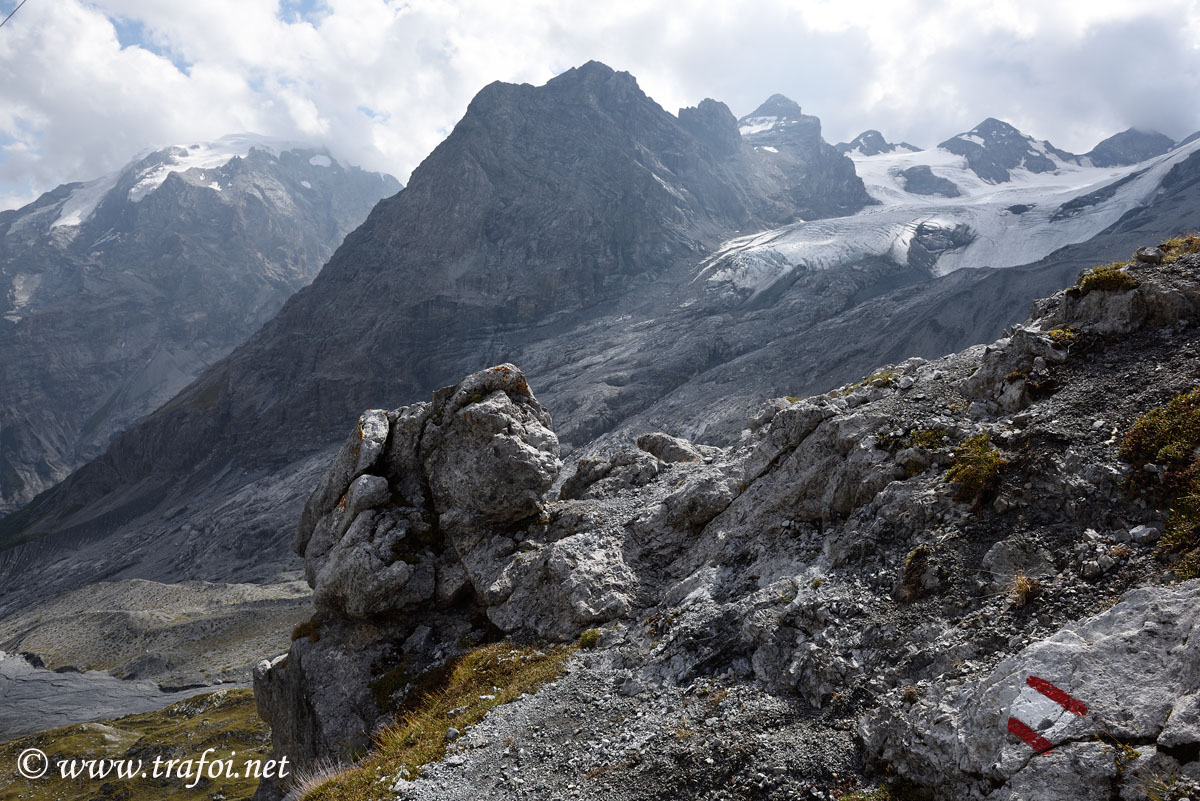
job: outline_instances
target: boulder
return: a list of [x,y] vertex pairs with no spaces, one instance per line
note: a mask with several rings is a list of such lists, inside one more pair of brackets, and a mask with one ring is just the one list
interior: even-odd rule
[[431,526],[410,509],[367,510],[358,515],[347,531],[322,560],[313,581],[313,602],[318,610],[343,615],[350,618],[365,619],[384,614],[412,611],[433,598],[436,580],[435,555],[430,546]]
[[677,462],[702,461],[719,449],[703,446],[696,446],[686,440],[674,437],[661,432],[655,432],[638,436],[637,441],[638,448],[651,454],[660,460],[667,463]]
[[[1133,771],[1121,771],[1122,763],[1131,759],[1176,761],[1189,770],[1200,767],[1200,727],[1195,726],[1200,678],[1200,579],[1176,586],[1143,588],[1129,592],[1116,606],[1096,616],[1065,627],[1001,663],[985,679],[961,685],[934,685],[912,705],[897,699],[861,720],[860,729],[869,763],[935,790],[940,797],[995,801],[1109,799],[1114,785],[1134,782]],[[1146,746],[1146,753],[1135,756],[1128,749]]]
[[610,457],[581,460],[574,474],[563,483],[558,496],[562,500],[590,498],[604,498],[628,489],[644,486],[658,476],[665,463],[654,455],[640,449],[623,449]]
[[507,364],[469,376],[442,400],[435,397],[433,412],[421,442],[422,463],[441,528],[448,533],[467,532],[484,526],[514,523],[541,512],[543,494],[550,488],[561,466],[557,438],[551,430],[551,417],[535,400],[519,370]]

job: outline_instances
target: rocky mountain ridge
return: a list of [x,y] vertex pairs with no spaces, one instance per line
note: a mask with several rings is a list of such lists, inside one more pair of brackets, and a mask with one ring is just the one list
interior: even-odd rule
[[[1134,260],[1087,270],[1076,285],[1035,303],[1029,319],[995,342],[931,361],[912,357],[820,397],[775,399],[763,405],[735,445],[716,449],[655,432],[606,457],[581,461],[553,494],[560,463],[552,422],[519,370],[507,364],[472,375],[422,404],[365,412],[309,498],[295,542],[314,588],[318,614],[285,655],[260,664],[255,677],[259,708],[272,725],[275,751],[306,765],[363,748],[422,685],[420,678],[474,643],[505,637],[536,642],[568,641],[594,629],[565,678],[461,731],[446,720],[447,760],[415,775],[372,776],[370,793],[321,797],[455,798],[566,795],[583,798],[829,798],[884,779],[943,797],[979,799],[1179,799],[1200,789],[1200,731],[1195,725],[1198,580],[1200,548],[1187,507],[1174,504],[1165,476],[1194,467],[1195,426],[1156,423],[1154,408],[1196,416],[1200,258],[1194,238],[1140,251]],[[1172,450],[1136,440],[1139,431],[1178,439]],[[257,797],[277,798],[280,788],[266,782]]]
[[[1102,141],[1086,155],[1093,165],[1101,167],[1131,165],[1167,152],[1177,144],[1161,133],[1130,128]],[[1178,144],[1187,144],[1186,140]]]
[[23,208],[0,213],[0,486],[0,512],[13,510],[103,451],[112,437],[155,409],[274,315],[288,296],[311,280],[347,232],[358,225],[378,200],[401,189],[396,179],[340,164],[321,149],[239,134],[216,142],[166,148],[138,158],[121,170],[88,183],[62,185]]
[[965,158],[970,168],[983,180],[994,183],[1010,181],[1010,169],[1023,168],[1033,173],[1051,172],[1057,169],[1059,163],[1076,161],[1078,157],[1055,147],[1045,140],[1037,140],[1023,133],[1008,123],[992,118],[987,118],[970,131],[950,138],[938,145],[938,147]]
[[835,146],[840,152],[868,157],[898,151],[918,152],[922,149],[906,142],[902,142],[894,144],[887,141],[879,131],[870,129],[861,133],[849,142],[840,143]]

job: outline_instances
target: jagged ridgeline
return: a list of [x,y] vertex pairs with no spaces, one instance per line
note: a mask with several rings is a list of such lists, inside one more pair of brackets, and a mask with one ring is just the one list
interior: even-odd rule
[[111,438],[163,404],[272,317],[290,295],[314,277],[347,233],[359,225],[377,201],[401,189],[396,179],[339,163],[322,148],[237,134],[217,141],[165,148],[138,158],[118,171],[91,181],[60,186],[23,208],[0,212],[0,514],[16,509],[104,450]]
[[[1116,797],[1177,799],[1200,788],[1199,675],[1194,668],[1200,623],[1200,524],[1196,506],[1200,413],[1200,245],[1187,237],[1084,272],[1076,284],[1034,304],[1031,317],[993,343],[934,360],[912,358],[822,395],[766,401],[735,446],[712,447],[653,432],[606,456],[563,467],[551,418],[517,367],[506,364],[475,373],[413,406],[365,412],[309,496],[293,545],[304,561],[318,614],[295,631],[289,653],[261,663],[254,674],[257,703],[272,729],[274,752],[306,767],[306,799],[393,799],[543,798],[927,798],[1102,801]],[[276,799],[288,786],[267,782],[255,797]]]

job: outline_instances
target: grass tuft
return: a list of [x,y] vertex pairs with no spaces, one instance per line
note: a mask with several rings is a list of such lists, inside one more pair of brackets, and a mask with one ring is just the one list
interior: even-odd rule
[[900,375],[899,371],[882,370],[872,374],[863,379],[857,383],[851,384],[836,390],[832,394],[838,396],[844,396],[849,395],[859,389],[869,386],[887,388],[892,387],[896,382]]
[[[1178,553],[1182,555],[1174,569],[1181,580],[1200,577],[1200,387],[1174,397],[1166,404],[1150,411],[1136,421],[1119,444],[1118,456],[1133,467],[1125,485],[1131,491],[1148,491],[1162,496],[1171,506],[1159,547],[1160,553]],[[1161,472],[1150,472],[1143,469],[1146,464],[1157,464]]]
[[1018,572],[1011,577],[1008,593],[1009,600],[1013,606],[1019,608],[1024,607],[1041,595],[1042,589],[1040,582],[1027,574]]
[[592,650],[596,648],[603,633],[600,629],[593,628],[583,631],[579,639],[579,644],[581,648]]
[[1126,263],[1122,262],[1115,262],[1110,264],[1097,266],[1086,272],[1079,281],[1078,286],[1081,295],[1085,295],[1093,291],[1103,291],[1118,292],[1127,291],[1135,288],[1140,284],[1124,270]]
[[989,435],[985,433],[967,439],[956,449],[951,467],[947,471],[945,475],[946,480],[958,485],[955,498],[962,502],[978,502],[998,484],[1001,468],[1005,463],[998,450],[991,445]]
[[1077,327],[1073,326],[1065,326],[1067,327],[1053,329],[1047,333],[1053,345],[1062,348],[1069,348],[1078,341],[1080,333]]
[[928,449],[936,449],[945,445],[949,440],[949,433],[946,429],[938,427],[914,430],[909,437],[907,443],[907,447],[920,447]]
[[306,637],[313,643],[318,642],[320,638],[319,627],[321,622],[315,617],[314,617],[294,627],[291,636],[293,642],[302,638]]
[[1185,255],[1200,253],[1200,234],[1192,233],[1186,235],[1176,236],[1164,242],[1158,246],[1165,254],[1164,263],[1173,262]]

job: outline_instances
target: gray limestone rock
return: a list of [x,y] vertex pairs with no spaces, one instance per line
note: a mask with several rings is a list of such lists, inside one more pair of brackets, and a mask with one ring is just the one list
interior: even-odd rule
[[550,488],[562,464],[558,458],[558,440],[550,429],[550,417],[533,398],[520,371],[508,364],[472,375],[443,403],[435,398],[433,415],[422,439],[423,466],[442,528],[450,533],[467,532],[477,526],[513,523],[540,512],[542,495]]
[[637,437],[638,448],[651,454],[664,462],[703,461],[706,454],[710,456],[717,451],[712,448],[698,448],[688,441],[660,432],[654,432]]
[[664,467],[664,463],[658,457],[640,448],[620,450],[608,458],[581,459],[575,471],[563,484],[559,492],[559,499],[566,500],[585,498],[603,498],[627,488],[642,486],[655,478]]
[[359,417],[358,424],[325,472],[318,487],[313,491],[304,507],[293,543],[293,549],[299,556],[304,556],[308,543],[319,520],[331,512],[340,502],[354,481],[375,467],[389,434],[389,423],[387,413],[380,410],[369,410]]
[[[1200,636],[1200,580],[1174,587],[1133,590],[1109,611],[1063,628],[1056,635],[1032,644],[978,682],[934,688],[914,705],[891,704],[864,719],[859,730],[872,761],[949,797],[995,801],[1026,799],[1108,799],[1112,785],[1134,779],[1134,772],[1121,773],[1122,747],[1148,745],[1185,754],[1200,744],[1195,724],[1195,694],[1200,687]],[[1013,732],[1027,729],[1039,738],[1032,746]],[[1035,753],[1053,745],[1049,754]]]
[[433,599],[435,592],[435,555],[428,546],[431,534],[429,525],[411,510],[390,509],[385,511],[366,510],[359,514],[349,528],[318,564],[313,580],[313,602],[317,609],[358,619],[368,619],[380,615],[410,611]]
[[[550,429],[550,417],[534,398],[520,370],[508,364],[475,373],[435,394],[432,402],[389,411],[366,411],[308,500],[297,531],[297,550],[305,559],[305,570],[318,610],[354,620],[412,611],[440,595],[456,596],[462,591],[461,569],[483,596],[514,550],[514,542],[498,530],[541,513],[544,497],[560,468],[557,439]],[[449,537],[455,552],[443,554],[442,539]]]

